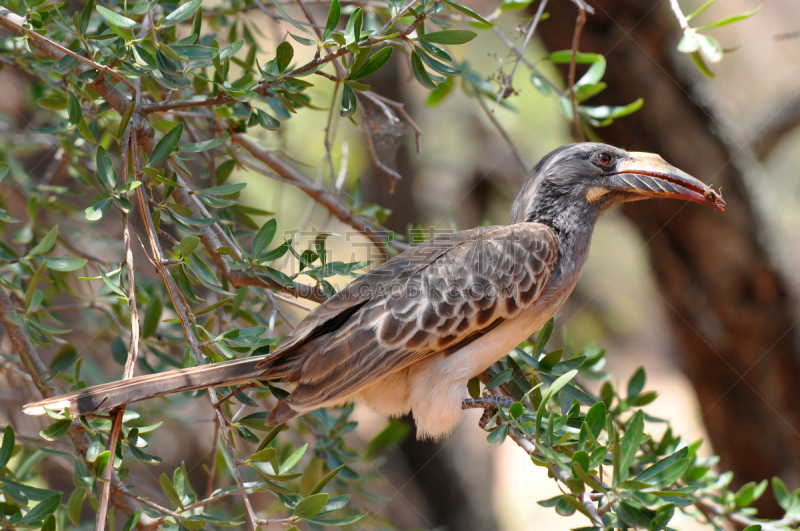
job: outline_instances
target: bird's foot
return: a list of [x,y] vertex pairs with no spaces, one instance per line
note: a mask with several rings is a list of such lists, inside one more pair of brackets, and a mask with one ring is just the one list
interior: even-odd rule
[[514,398],[503,396],[485,396],[485,397],[465,399],[462,402],[462,409],[471,409],[475,408],[480,409],[490,409],[498,407],[510,407],[514,402]]

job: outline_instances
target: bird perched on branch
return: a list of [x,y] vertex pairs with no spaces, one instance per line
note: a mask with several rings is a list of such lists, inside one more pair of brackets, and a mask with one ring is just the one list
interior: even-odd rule
[[246,385],[254,380],[282,380],[293,390],[271,410],[266,424],[278,425],[315,409],[354,401],[393,417],[413,411],[420,437],[438,438],[451,432],[458,423],[468,380],[478,375],[538,329],[556,313],[572,291],[587,260],[593,228],[599,216],[615,203],[662,197],[682,199],[722,210],[725,202],[714,190],[653,154],[630,152],[596,142],[566,145],[545,156],[533,170],[513,203],[509,225],[484,227],[438,237],[395,256],[345,287],[307,315],[273,354],[149,375],[92,387],[26,405],[25,413],[39,414],[68,407],[72,414],[81,415],[171,393],[214,387]]

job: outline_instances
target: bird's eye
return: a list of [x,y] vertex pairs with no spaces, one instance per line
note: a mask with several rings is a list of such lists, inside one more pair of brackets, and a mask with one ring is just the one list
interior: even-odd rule
[[598,157],[598,161],[603,165],[610,165],[612,161],[612,156],[607,153],[600,153]]

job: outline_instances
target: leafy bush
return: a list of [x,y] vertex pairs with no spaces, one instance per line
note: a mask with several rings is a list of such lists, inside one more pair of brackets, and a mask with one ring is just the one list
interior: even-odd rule
[[[502,32],[514,64],[512,72],[476,72],[454,52],[509,12],[529,6],[530,2],[504,2],[487,18],[451,0],[357,6],[350,2],[331,1],[323,24],[316,22],[308,6],[235,0],[203,7],[201,0],[97,4],[90,0],[79,9],[58,2],[10,0],[0,11],[0,25],[10,32],[2,41],[1,63],[26,75],[35,117],[23,131],[8,125],[0,172],[8,198],[0,211],[4,237],[0,243],[0,317],[14,349],[2,362],[7,381],[28,399],[80,388],[101,377],[97,361],[108,353],[130,378],[136,368],[147,373],[266,353],[278,342],[276,327],[287,322],[278,300],[305,299],[319,303],[336,290],[335,282],[357,274],[368,262],[329,260],[328,233],[314,234],[312,247],[301,252],[292,238],[281,240],[273,213],[251,206],[237,172],[249,171],[298,189],[385,252],[394,253],[407,247],[382,227],[390,211],[362,202],[358,179],[347,192],[332,137],[335,122],[343,118],[360,128],[373,164],[392,179],[402,177],[378,157],[369,107],[418,129],[402,105],[369,90],[368,79],[401,53],[417,83],[431,91],[427,103],[437,105],[459,87],[490,113],[486,102],[512,108],[513,76],[522,60],[521,50]],[[267,428],[259,405],[286,392],[270,384],[192,394],[154,405],[147,417],[123,409],[110,416],[77,417],[49,411],[53,422],[39,433],[47,445],[6,425],[0,449],[0,520],[4,529],[88,527],[82,513],[87,501],[100,521],[124,517],[123,529],[198,529],[240,525],[345,526],[363,519],[370,503],[369,475],[344,437],[355,428],[350,408],[317,411],[288,427]],[[766,484],[747,484],[735,493],[727,490],[731,475],[713,472],[714,460],[697,457],[698,442],[686,443],[668,429],[658,441],[646,433],[644,406],[654,399],[640,370],[631,380],[624,398],[606,382],[600,397],[589,395],[576,378],[600,378],[604,352],[590,349],[568,360],[562,351],[544,352],[552,321],[532,344],[524,345],[484,374],[484,388],[471,381],[470,394],[488,406],[484,424],[491,445],[512,439],[565,488],[563,496],[539,502],[562,514],[583,513],[593,527],[665,529],[677,511],[720,527],[725,518],[747,526],[755,522],[750,504],[764,492]],[[181,420],[172,405],[206,395],[217,422],[206,490],[191,484],[185,463],[158,481],[169,505],[156,504],[130,483],[131,466],[158,464],[159,449],[148,446],[161,416]],[[588,70],[565,90],[525,59],[532,84],[543,94],[557,98],[563,114],[585,135],[642,107],[642,100],[611,107],[586,103],[604,89],[605,57],[569,50],[553,52],[543,59],[568,65],[589,64]],[[272,135],[297,113],[320,113],[327,118],[322,186],[298,171],[286,149],[265,149],[252,135]],[[800,498],[775,478],[773,489],[787,515],[771,527],[797,524]],[[404,424],[393,421],[367,446],[370,457],[406,436]],[[282,41],[272,46],[248,14],[256,10],[281,23]],[[71,471],[73,486],[63,491],[46,488],[50,475],[43,461]],[[700,35],[685,29],[684,50],[709,57]],[[92,337],[98,356],[88,356],[75,345],[74,335]],[[543,1],[524,33],[523,52],[544,14]],[[103,242],[114,259],[99,258],[86,249],[91,240]],[[267,511],[255,511],[253,498],[274,500]],[[50,164],[45,171],[25,160],[31,153]],[[75,320],[75,312],[91,312],[92,320]],[[75,332],[63,326],[78,321],[84,328]],[[140,241],[145,255],[134,259]],[[68,436],[73,449],[58,443]]]

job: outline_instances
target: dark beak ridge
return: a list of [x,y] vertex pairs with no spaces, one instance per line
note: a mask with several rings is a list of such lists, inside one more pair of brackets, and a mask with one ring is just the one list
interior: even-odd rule
[[630,200],[664,197],[676,198],[709,206],[723,212],[726,203],[721,195],[707,185],[677,168],[669,164],[656,154],[637,152],[630,152],[628,158],[619,162],[615,174],[619,180],[617,189],[631,194]]

